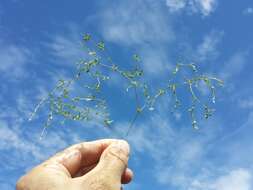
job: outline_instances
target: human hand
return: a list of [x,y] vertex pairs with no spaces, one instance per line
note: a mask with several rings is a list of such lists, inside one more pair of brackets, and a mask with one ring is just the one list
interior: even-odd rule
[[122,140],[105,139],[96,141],[80,143],[70,147],[52,157],[48,160],[34,168],[27,174],[19,179],[16,188],[18,190],[120,190],[122,184],[129,183],[132,179],[133,173],[127,166],[130,149],[127,142]]

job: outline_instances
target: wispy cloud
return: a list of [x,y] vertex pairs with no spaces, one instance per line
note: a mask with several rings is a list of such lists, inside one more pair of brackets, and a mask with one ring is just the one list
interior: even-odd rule
[[80,59],[85,55],[80,42],[81,42],[81,34],[80,27],[74,24],[68,24],[61,30],[68,31],[66,32],[53,35],[50,36],[50,41],[47,43],[45,43],[46,47],[49,48],[49,51],[51,55],[52,55],[54,60],[53,61],[55,64],[69,66],[74,65],[74,63]]
[[2,76],[6,76],[10,79],[14,79],[19,77],[23,77],[25,74],[25,68],[23,68],[28,64],[32,57],[32,54],[30,50],[25,47],[20,46],[13,44],[7,44],[3,42],[0,42],[0,58],[1,62],[0,67],[0,73],[2,73]]
[[224,32],[223,31],[219,31],[213,30],[205,36],[204,37],[202,43],[198,45],[197,49],[196,58],[197,60],[202,62],[204,61],[208,61],[212,60],[212,59],[217,57],[219,53],[217,45],[218,46],[221,42],[222,38],[224,34]]
[[[0,142],[1,140],[0,149],[1,154],[0,161],[2,170],[8,173],[10,170],[20,168],[20,173],[25,171],[22,170],[28,170],[34,165],[39,163],[58,151],[63,149],[71,144],[79,142],[84,139],[79,135],[80,134],[68,132],[68,135],[58,129],[57,133],[51,132],[46,135],[41,141],[40,138],[40,130],[31,129],[31,131],[38,131],[32,135],[29,132],[29,137],[27,137],[28,131],[24,128],[26,123],[23,122],[17,125],[10,124],[1,118],[0,123]],[[4,153],[5,152],[9,152],[8,159]],[[17,159],[20,161],[17,163]],[[38,126],[41,124],[37,124]]]
[[168,55],[166,49],[158,46],[146,46],[141,49],[140,52],[139,52],[142,58],[142,64],[144,72],[150,77],[153,76],[160,76],[161,78],[161,75],[167,72],[168,73],[172,66],[170,63]]
[[215,9],[217,5],[217,1],[215,0],[166,0],[166,4],[169,8],[171,12],[175,12],[184,11],[194,13],[199,13],[203,15],[203,16],[207,16],[211,14]]
[[245,9],[244,8],[243,13],[245,15],[252,15],[253,13],[253,8],[251,7],[249,7]]
[[185,0],[166,0],[166,5],[171,9],[169,10],[173,12],[178,11],[185,8],[187,4],[187,1]]
[[174,35],[170,27],[170,22],[166,16],[163,13],[156,2],[152,1],[136,0],[138,1],[119,2],[111,4],[100,15],[102,31],[103,35],[106,40],[127,45],[141,45],[144,43],[165,43],[173,39]]
[[98,19],[100,24],[99,27],[105,40],[116,44],[121,46],[127,46],[135,51],[140,54],[143,60],[142,64],[144,69],[149,76],[155,76],[163,73],[166,69],[164,70],[169,64],[168,56],[166,50],[166,46],[175,39],[175,35],[173,31],[172,26],[170,19],[166,15],[164,11],[166,11],[160,6],[159,2],[153,1],[138,0],[136,1],[130,1],[126,2],[122,1],[110,4],[110,6],[101,11],[101,14],[99,14]]
[[[213,66],[213,62],[218,59],[222,50],[220,49],[220,45],[222,44],[224,36],[225,36],[225,31],[221,30],[212,29],[206,33],[202,34],[199,38],[198,36],[198,41],[194,44],[190,39],[181,41],[181,45],[185,48],[181,51],[184,53],[182,53],[186,60],[197,63],[206,64],[205,66],[209,66]],[[205,63],[210,63],[210,65],[209,64]]]
[[227,80],[231,78],[232,77],[234,77],[242,72],[247,62],[248,52],[242,51],[238,51],[240,52],[236,52],[232,57],[231,55],[230,59],[226,62],[221,70],[221,75],[220,73],[221,78]]
[[[11,128],[8,124],[3,121],[1,121],[0,126],[1,124],[0,132],[0,136],[1,144],[0,149],[1,151],[8,150],[6,151],[12,150],[12,153],[15,154],[16,157],[20,157],[22,154],[22,157],[30,155],[32,155],[35,160],[40,160],[44,157],[42,153],[36,148],[35,144],[32,143],[28,141],[21,136],[17,135],[20,131]],[[8,162],[8,166],[6,167],[13,167],[13,166],[17,167],[16,164],[16,160],[14,159],[9,159]],[[1,167],[3,167],[5,168],[3,164]]]
[[204,189],[209,190],[249,190],[253,187],[251,186],[252,182],[252,175],[250,171],[246,169],[242,168],[238,168],[225,173],[225,174],[220,176],[215,179],[209,179],[209,181],[202,182],[197,180],[194,180],[188,190],[200,190]]
[[217,190],[249,190],[252,188],[251,184],[252,176],[250,172],[248,170],[244,169],[236,169],[238,170],[233,170],[231,171],[226,175],[220,177],[214,182],[215,183],[208,186],[211,186],[210,189]]

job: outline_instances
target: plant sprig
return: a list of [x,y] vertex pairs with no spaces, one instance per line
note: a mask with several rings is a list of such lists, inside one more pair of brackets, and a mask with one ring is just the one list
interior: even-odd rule
[[[163,96],[168,95],[168,97],[173,99],[174,105],[172,106],[174,110],[178,109],[182,104],[178,92],[179,87],[188,89],[192,103],[188,109],[193,129],[199,129],[196,114],[196,107],[198,106],[203,107],[203,115],[205,119],[207,119],[212,116],[214,111],[208,106],[208,102],[203,103],[200,99],[196,92],[200,83],[203,82],[210,91],[212,103],[215,103],[216,99],[216,88],[223,85],[223,81],[215,77],[212,77],[199,73],[199,69],[196,64],[192,63],[188,64],[178,63],[175,68],[170,74],[170,78],[166,83],[168,85],[156,89],[146,82],[144,76],[144,72],[141,68],[142,61],[139,55],[135,54],[133,56],[133,61],[136,63],[134,68],[128,70],[121,68],[119,64],[116,64],[108,53],[105,43],[101,41],[97,42],[93,40],[90,34],[85,34],[83,37],[82,47],[87,54],[87,56],[79,61],[76,65],[76,70],[72,78],[68,80],[60,79],[55,87],[48,95],[48,96],[42,99],[35,108],[29,120],[32,120],[42,106],[48,105],[48,117],[43,130],[43,135],[45,130],[52,125],[53,120],[58,116],[61,120],[86,121],[97,120],[102,121],[107,128],[113,124],[113,120],[110,116],[106,99],[101,92],[106,82],[110,80],[110,74],[115,73],[124,79],[127,83],[126,91],[133,90],[135,101],[135,107],[134,116],[129,125],[126,135],[127,136],[138,118],[145,110],[154,111],[158,99]],[[81,84],[84,89],[82,95],[76,96],[72,88],[75,83]],[[190,77],[180,76],[179,74],[181,70],[186,70],[191,73]],[[90,79],[87,83],[83,84],[83,79]],[[155,90],[154,95],[150,92]]]

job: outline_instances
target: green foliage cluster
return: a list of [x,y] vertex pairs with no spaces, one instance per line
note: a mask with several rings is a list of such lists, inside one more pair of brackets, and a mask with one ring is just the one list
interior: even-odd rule
[[[144,72],[141,68],[141,58],[136,54],[133,55],[133,61],[136,63],[134,68],[126,70],[115,64],[109,55],[104,42],[102,41],[96,42],[89,34],[85,34],[82,41],[82,45],[87,55],[86,59],[81,59],[76,65],[74,76],[69,80],[60,79],[55,87],[48,95],[40,101],[31,115],[30,119],[31,121],[40,108],[45,105],[48,105],[49,113],[43,131],[49,127],[50,127],[55,117],[59,117],[63,124],[65,120],[84,121],[99,120],[103,122],[105,126],[110,126],[113,122],[109,114],[107,102],[100,91],[110,79],[110,74],[113,73],[117,74],[125,80],[128,85],[126,89],[128,91],[133,90],[136,102],[135,115],[132,121],[130,123],[127,135],[138,117],[145,110],[154,111],[157,100],[161,97],[167,94],[174,100],[173,110],[178,109],[181,105],[181,101],[177,91],[179,87],[187,88],[192,100],[190,108],[188,110],[193,128],[198,129],[198,124],[196,117],[196,107],[198,106],[203,107],[203,115],[206,120],[213,114],[213,109],[209,108],[208,103],[202,103],[196,92],[198,89],[200,83],[204,83],[209,90],[212,103],[215,103],[216,95],[216,88],[223,85],[223,81],[215,77],[211,77],[200,73],[196,64],[192,63],[188,64],[178,63],[172,73],[171,73],[166,86],[160,88],[153,94],[150,92],[154,89],[144,80]],[[82,84],[84,95],[76,96],[74,92],[73,85],[78,82]],[[182,82],[176,82],[175,78],[182,76],[178,74],[183,70],[187,70],[192,74],[188,77],[184,76]],[[90,82],[83,84],[82,78],[90,78]]]

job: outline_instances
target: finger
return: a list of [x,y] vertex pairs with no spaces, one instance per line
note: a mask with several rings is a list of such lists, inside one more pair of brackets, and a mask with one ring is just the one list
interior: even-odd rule
[[124,172],[121,178],[121,183],[123,184],[127,184],[131,182],[133,178],[133,173],[131,169],[127,168]]
[[118,141],[119,140],[111,139],[103,139],[105,140],[100,140],[89,142],[85,142],[78,144],[72,146],[57,154],[48,160],[47,162],[54,163],[58,163],[62,165],[66,168],[69,173],[69,176],[74,176],[81,168],[91,166],[97,163],[98,162],[101,155],[106,148],[111,144]]
[[[133,173],[131,169],[127,168],[123,173],[121,178],[121,182],[122,184],[126,184],[130,182],[131,182],[131,181],[133,177]],[[90,171],[95,168],[97,164],[94,164],[94,165],[82,168],[82,169],[78,171],[76,175],[73,177],[80,177],[86,174]]]
[[[121,179],[123,174],[127,167],[130,149],[129,144],[125,141],[121,140],[114,143],[113,143],[106,148],[102,154],[98,164],[91,172],[94,173],[92,174],[96,173],[99,175],[110,176],[110,180],[115,183],[121,183]],[[124,176],[126,178],[126,182],[130,177],[130,175]]]

